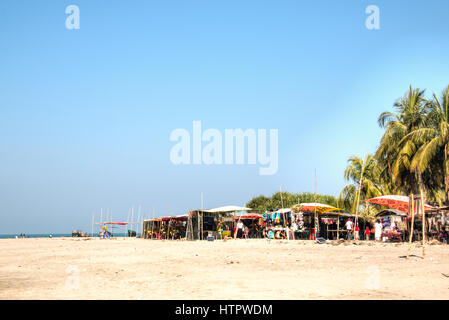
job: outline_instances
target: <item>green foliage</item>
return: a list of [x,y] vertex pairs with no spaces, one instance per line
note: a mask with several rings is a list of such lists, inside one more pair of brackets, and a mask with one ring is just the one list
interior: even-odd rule
[[346,181],[352,182],[344,188],[337,199],[337,203],[338,207],[354,214],[363,215],[361,216],[371,215],[375,211],[369,208],[367,204],[361,200],[384,195],[384,188],[380,176],[380,172],[378,164],[376,160],[372,155],[368,155],[363,159],[353,156],[348,159],[348,165],[344,173],[344,177]]
[[376,154],[381,178],[384,184],[385,189],[391,193],[404,194],[418,194],[421,188],[427,199],[434,203],[441,205],[443,201],[449,203],[449,86],[443,92],[440,99],[434,94],[431,100],[425,99],[423,90],[411,88],[406,94],[395,102],[394,106],[396,113],[386,112],[381,114],[378,120],[380,126],[386,129]]
[[[255,210],[261,212],[268,210],[283,208],[288,208],[292,207],[296,204],[301,203],[308,203],[315,202],[315,197],[314,193],[305,192],[303,193],[275,192],[271,197],[267,197],[262,195],[255,197],[248,202],[245,206]],[[316,202],[326,204],[333,206],[336,206],[337,201],[335,197],[331,195],[326,195],[316,194]]]

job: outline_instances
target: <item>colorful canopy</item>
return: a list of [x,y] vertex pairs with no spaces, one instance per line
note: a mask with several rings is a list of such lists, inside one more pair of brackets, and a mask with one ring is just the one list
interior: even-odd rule
[[[407,213],[409,212],[409,197],[405,196],[395,195],[385,195],[387,196],[382,196],[364,200],[363,201],[388,207],[394,209]],[[424,204],[425,210],[432,209],[434,208],[428,204]]]
[[315,208],[316,208],[316,212],[321,214],[324,213],[331,212],[329,211],[342,210],[340,209],[326,204],[318,203],[302,203],[300,204],[295,206],[296,210],[298,210],[298,209],[303,212],[315,212]]

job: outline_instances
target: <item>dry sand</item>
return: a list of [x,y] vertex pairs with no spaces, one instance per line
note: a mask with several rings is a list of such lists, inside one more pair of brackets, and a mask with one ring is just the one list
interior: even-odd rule
[[374,243],[359,245],[345,243],[338,246],[302,241],[233,240],[208,242],[164,241],[122,238],[106,240],[77,238],[49,239],[0,239],[0,299],[449,299],[449,276],[449,258],[449,247],[445,245],[426,246],[426,257],[421,259],[422,249],[414,245],[411,253],[417,255],[406,259],[400,257],[407,253],[408,244],[390,244]]

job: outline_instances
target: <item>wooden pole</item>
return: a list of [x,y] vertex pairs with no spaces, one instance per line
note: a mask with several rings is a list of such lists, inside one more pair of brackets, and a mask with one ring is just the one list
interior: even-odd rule
[[94,213],[92,213],[92,220],[91,233],[91,237],[93,237],[94,222]]
[[130,224],[131,228],[131,234],[132,234],[134,230],[133,225],[133,215],[134,207],[132,207],[131,210],[131,226]]
[[154,237],[154,232],[153,234],[154,228],[154,219],[152,219],[151,224],[151,238],[153,241]]
[[170,229],[171,219],[170,217],[168,221],[167,234],[167,240],[170,240]]
[[136,229],[136,237],[137,239],[137,235],[139,230],[139,224],[141,211],[141,207],[139,204],[138,214],[137,221],[136,219],[137,224]]
[[340,219],[340,215],[337,215],[337,240],[339,240],[339,227],[340,229],[339,225]]
[[[281,187],[280,185],[280,189],[281,205],[282,208],[280,209],[283,210],[284,206],[283,202],[282,191]],[[283,219],[283,226],[284,228],[286,227],[286,223],[285,214],[283,211],[282,215]]]
[[[412,192],[411,197],[411,227],[409,239],[409,245],[407,257],[410,256],[410,253],[413,236],[414,228],[414,217],[415,213],[414,206],[414,196]],[[410,209],[410,206],[409,207]]]
[[314,212],[315,236],[315,241],[317,238],[319,225],[318,218],[316,210],[317,200],[317,182],[316,167],[315,170],[315,191],[314,198],[315,204],[314,208]]
[[423,253],[423,257],[425,257],[425,237],[426,239],[425,230],[425,213],[424,200],[423,191],[421,187],[420,189],[421,202],[422,218],[422,237]]

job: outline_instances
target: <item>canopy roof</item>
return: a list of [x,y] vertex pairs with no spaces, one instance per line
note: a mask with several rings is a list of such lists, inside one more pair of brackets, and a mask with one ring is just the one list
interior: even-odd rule
[[200,211],[212,213],[229,212],[248,211],[252,210],[251,209],[251,208],[242,207],[238,206],[234,206],[230,205],[232,206],[227,206],[219,207],[214,209],[202,210],[198,210]]
[[125,222],[103,222],[100,224],[111,225],[126,225],[129,223]]
[[[384,195],[386,196],[382,196],[364,200],[363,201],[388,207],[394,209],[407,213],[409,212],[409,197],[407,196],[395,195]],[[433,209],[433,207],[427,204],[424,205],[425,209],[426,210]]]
[[235,219],[257,219],[262,218],[262,214],[256,213],[252,213],[240,212],[235,214]]
[[316,212],[321,214],[324,213],[332,211],[337,211],[342,209],[340,209],[326,204],[318,203],[302,203],[293,207],[297,210],[304,212],[314,212],[316,207]]
[[284,214],[282,213],[287,213],[292,211],[292,209],[290,208],[281,208],[283,209],[279,209],[273,212]]

